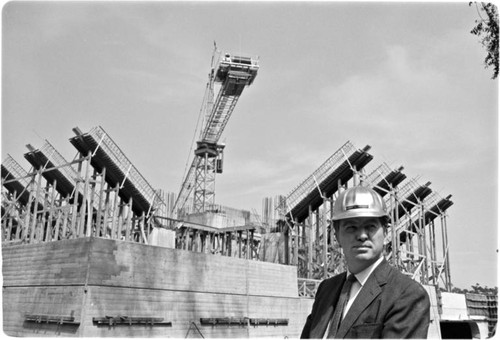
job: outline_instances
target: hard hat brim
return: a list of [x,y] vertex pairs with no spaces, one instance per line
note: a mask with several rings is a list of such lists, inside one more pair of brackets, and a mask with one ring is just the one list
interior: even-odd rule
[[382,213],[378,210],[372,209],[352,209],[354,210],[350,210],[339,213],[335,216],[333,216],[332,220],[335,221],[353,218],[363,217],[368,218],[372,217],[373,218],[377,218],[384,217],[388,218],[388,215],[386,213]]

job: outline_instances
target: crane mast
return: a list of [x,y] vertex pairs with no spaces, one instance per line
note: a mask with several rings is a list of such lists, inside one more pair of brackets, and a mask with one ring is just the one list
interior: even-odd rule
[[[193,212],[204,212],[210,204],[214,204],[215,194],[215,173],[222,173],[223,155],[224,144],[220,144],[219,140],[241,94],[245,87],[252,84],[259,68],[258,61],[252,58],[225,54],[217,64],[211,70],[207,87],[207,102],[205,106],[207,112],[207,116],[194,152],[194,157],[183,182],[180,191],[173,208],[173,214],[177,215],[178,211],[184,207],[190,195],[194,189],[193,204]],[[215,101],[213,101],[215,83],[220,84],[220,88]]]

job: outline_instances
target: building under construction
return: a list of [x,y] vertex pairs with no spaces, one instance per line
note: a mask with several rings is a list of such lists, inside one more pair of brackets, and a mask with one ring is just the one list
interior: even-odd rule
[[373,165],[370,145],[359,148],[348,141],[286,195],[264,198],[261,212],[237,209],[215,204],[215,176],[222,172],[224,146],[219,139],[244,88],[254,82],[259,64],[254,58],[237,57],[227,54],[213,63],[207,84],[203,126],[188,170],[178,194],[155,189],[127,157],[116,141],[100,126],[84,132],[75,127],[69,140],[76,152],[66,159],[48,140],[39,148],[29,145],[24,157],[29,167],[23,166],[10,155],[1,164],[2,191],[3,331],[10,336],[145,337],[298,337],[311,308],[315,292],[321,280],[346,270],[341,251],[331,230],[332,208],[338,193],[352,185],[370,186],[383,196],[390,211],[391,221],[386,241],[385,257],[394,266],[424,285],[431,299],[430,338],[465,337],[486,337],[493,334],[496,323],[496,297],[453,294],[448,239],[447,211],[453,204],[450,195],[442,195],[432,189],[431,183],[407,176],[403,167],[391,168],[385,163]]

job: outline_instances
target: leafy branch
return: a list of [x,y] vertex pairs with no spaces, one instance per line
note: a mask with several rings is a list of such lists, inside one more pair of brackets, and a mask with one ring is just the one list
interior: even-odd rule
[[498,9],[493,3],[484,3],[470,2],[469,6],[475,5],[479,18],[480,19],[475,20],[476,25],[470,32],[470,33],[479,37],[480,42],[487,51],[487,55],[484,61],[486,67],[484,68],[493,67],[493,74],[492,79],[497,78],[499,71],[499,32]]

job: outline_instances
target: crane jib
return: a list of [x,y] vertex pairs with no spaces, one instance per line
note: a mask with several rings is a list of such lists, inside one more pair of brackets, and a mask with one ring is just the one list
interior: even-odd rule
[[173,208],[173,213],[177,214],[179,209],[183,208],[188,198],[194,190],[194,212],[200,212],[204,210],[206,205],[212,203],[215,195],[214,188],[214,174],[222,172],[222,161],[221,157],[223,145],[217,144],[239,98],[245,87],[253,83],[259,68],[257,61],[251,58],[225,54],[218,64],[215,72],[211,72],[210,90],[213,95],[213,83],[221,83],[221,87],[203,128],[198,144],[193,161],[185,178],[178,196]]

